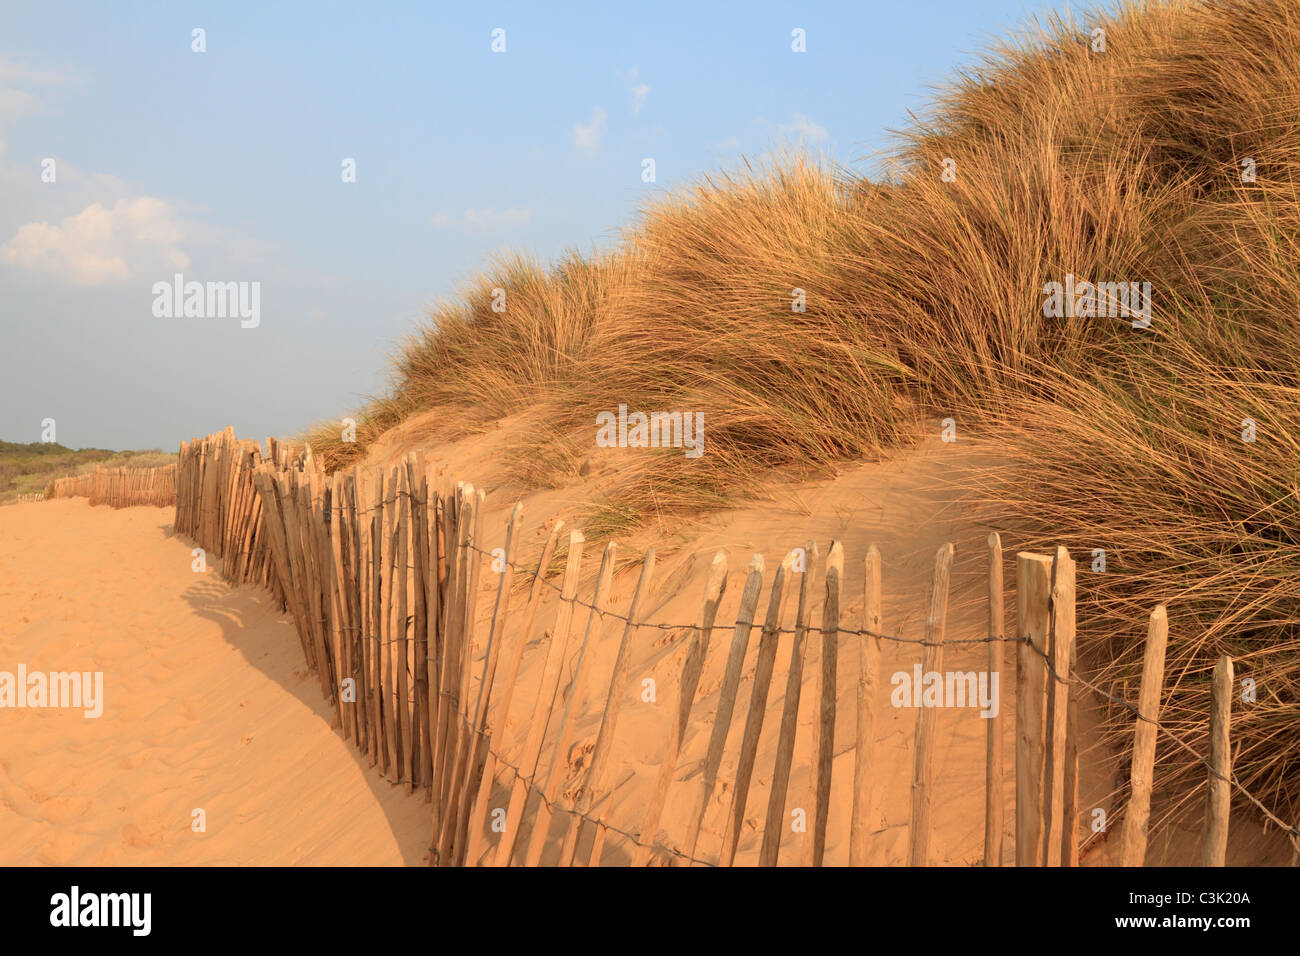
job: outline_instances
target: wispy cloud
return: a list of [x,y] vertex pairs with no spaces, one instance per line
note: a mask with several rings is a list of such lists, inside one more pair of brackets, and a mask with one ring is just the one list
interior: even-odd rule
[[639,114],[651,89],[649,85],[643,82],[638,83],[639,73],[639,68],[634,66],[628,73],[628,80],[632,97],[632,107],[634,116]]
[[52,87],[68,87],[81,85],[84,81],[80,74],[70,69],[29,64],[21,64],[4,55],[0,55],[0,83]]
[[22,64],[0,54],[0,121],[38,114],[44,111],[49,103],[51,90],[78,87],[84,82],[81,76],[73,71],[60,68],[30,64]]
[[431,217],[435,226],[445,228],[465,226],[481,229],[522,226],[531,222],[533,213],[531,209],[524,207],[512,207],[499,210],[492,206],[480,209],[470,208],[457,215],[440,212]]
[[775,124],[777,132],[781,137],[811,142],[821,142],[829,139],[829,135],[826,129],[800,113],[795,113],[792,122]]
[[593,109],[591,121],[587,126],[580,123],[575,124],[573,131],[573,142],[575,147],[583,151],[594,152],[600,148],[606,121],[606,113],[604,109],[598,106]]
[[38,114],[42,108],[42,101],[40,97],[28,91],[0,86],[0,120],[13,119]]

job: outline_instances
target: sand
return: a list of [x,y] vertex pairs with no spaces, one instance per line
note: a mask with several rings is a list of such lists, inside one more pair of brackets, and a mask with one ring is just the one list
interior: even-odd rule
[[[171,509],[136,508],[114,511],[75,499],[0,507],[0,671],[103,671],[104,716],[87,720],[79,710],[0,709],[0,863],[92,865],[312,864],[426,864],[429,805],[382,779],[338,732],[289,620],[274,610],[267,594],[191,570],[191,545],[171,535]],[[663,522],[621,542],[611,607],[627,608],[643,547],[654,544],[659,556],[651,621],[694,621],[708,565],[719,548],[729,555],[730,579],[718,622],[733,622],[750,554],[763,553],[767,567],[759,618],[776,568],[787,551],[815,538],[824,557],[833,538],[843,542],[846,568],[842,620],[848,628],[862,622],[862,556],[876,542],[884,560],[884,630],[920,638],[935,552],[946,541],[956,545],[947,638],[985,636],[986,526],[976,511],[948,490],[955,470],[980,464],[970,451],[932,442],[894,461],[849,464],[833,479],[771,486],[770,498],[691,522]],[[683,644],[676,631],[647,630],[633,646],[630,687],[611,758],[613,790],[592,808],[597,818],[638,834],[673,715]],[[526,504],[520,563],[535,561],[549,524],[558,516],[574,527],[618,463],[613,456],[566,486],[524,494],[500,466],[511,436],[509,426],[456,443],[419,442],[452,476],[470,478],[487,491],[486,548],[502,544],[507,513],[518,499]],[[985,721],[971,708],[938,711],[931,858],[936,864],[975,865],[983,858]],[[900,865],[907,859],[915,709],[891,707],[889,677],[920,660],[917,646],[883,642],[871,803],[871,864]],[[698,808],[694,796],[731,634],[715,632],[657,841],[679,847]],[[567,754],[542,751],[543,768],[556,756],[563,803],[569,803],[591,754],[622,626],[609,620],[586,650],[587,694],[575,705],[576,732]],[[856,640],[846,639],[839,663],[833,790],[825,860],[847,864],[857,673]],[[789,635],[781,639],[736,863],[757,860],[789,663]],[[529,638],[514,704],[493,741],[507,761],[517,761],[531,715],[556,602],[548,599]],[[720,848],[744,717],[748,710],[758,632],[754,632],[715,797],[706,809],[696,856],[712,861]],[[1116,813],[1116,761],[1093,742],[1096,708],[1084,706],[1080,807]],[[818,640],[814,635],[805,673],[788,809],[806,805]],[[1004,863],[1014,860],[1014,659],[1008,653],[1002,676],[1005,784]],[[1229,863],[1284,862],[1285,849],[1244,818],[1233,817]],[[1151,863],[1193,862],[1200,839],[1194,829],[1153,837]],[[983,644],[948,649],[944,670],[984,670],[987,652]],[[491,611],[496,576],[484,573],[475,616],[481,642]],[[806,835],[786,829],[781,864],[798,863]],[[606,843],[605,865],[627,862],[632,847],[615,834]],[[601,550],[589,542],[581,597],[589,599]],[[410,446],[400,431],[372,453],[379,463]],[[1113,862],[1113,838],[1088,853],[1084,865]],[[510,779],[504,770],[488,807],[505,807]],[[560,831],[557,823],[542,863],[556,859]],[[820,620],[822,581],[817,575],[813,621]],[[206,831],[191,829],[196,808],[205,811]],[[491,858],[496,836],[488,833],[480,860]],[[587,615],[578,613],[574,633],[581,636]]]
[[[423,862],[428,808],[365,768],[334,729],[317,680],[307,673],[291,622],[272,609],[268,595],[192,571],[190,545],[170,535],[172,509],[132,508],[116,511],[74,499],[0,507],[0,670],[102,671],[105,705],[101,718],[86,718],[79,709],[0,709],[0,865],[54,865],[399,865]],[[192,829],[195,809],[205,811],[206,832]]]

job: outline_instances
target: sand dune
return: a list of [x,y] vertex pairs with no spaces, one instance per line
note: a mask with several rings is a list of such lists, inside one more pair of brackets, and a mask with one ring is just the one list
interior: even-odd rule
[[[421,865],[427,862],[428,804],[381,778],[339,734],[289,620],[274,609],[268,594],[192,571],[191,544],[172,535],[171,509],[108,510],[71,499],[0,508],[0,671],[87,671],[103,673],[103,715],[88,719],[80,709],[0,709],[0,863],[12,865]],[[647,529],[619,547],[626,557],[653,543],[661,553],[652,620],[693,621],[708,561],[719,547],[729,554],[732,580],[718,620],[733,620],[748,556],[762,551],[771,577],[785,550],[814,538],[822,549],[841,538],[846,552],[845,622],[856,627],[862,604],[861,560],[868,543],[877,542],[884,558],[885,631],[918,638],[935,549],[947,540],[956,544],[948,636],[957,639],[986,634],[984,529],[977,514],[947,492],[944,477],[969,462],[937,443],[891,462],[854,464],[833,480],[774,487],[773,498],[683,525]],[[662,754],[681,663],[673,632],[654,631],[633,648],[636,683],[652,676],[661,688],[657,703],[626,706],[612,758],[614,791],[592,809],[601,819],[636,834]],[[970,709],[939,712],[932,852],[937,863],[972,866],[983,857],[985,722]],[[878,703],[870,863],[897,866],[906,861],[914,710],[891,707],[887,682]],[[658,838],[677,846],[695,813],[693,786],[707,740],[730,633],[714,638]],[[846,864],[857,665],[855,641],[845,641],[840,656],[833,792],[825,861]],[[589,694],[576,706],[574,747],[559,758],[564,803],[591,750],[618,641],[617,628],[606,627],[589,648]],[[781,645],[736,862],[756,862],[790,653]],[[487,546],[497,545],[518,490],[495,473],[482,437],[437,448],[449,474],[478,474],[488,491]],[[525,561],[553,516],[581,525],[581,509],[603,481],[600,467],[580,484],[526,495]],[[537,639],[552,622],[543,612],[520,673],[520,685],[497,745],[515,759],[529,722],[544,653]],[[1080,806],[1114,808],[1114,763],[1091,739],[1091,712],[1085,717]],[[720,844],[738,745],[738,716],[696,851],[713,859]],[[812,674],[818,669],[814,639],[805,674],[789,806],[809,787],[807,744],[814,718]],[[1230,863],[1282,862],[1279,840],[1241,817],[1233,823]],[[1006,802],[1004,862],[1012,861],[1014,665],[1009,654],[1004,667]],[[1199,834],[1170,830],[1153,839],[1153,863],[1193,860]],[[884,643],[881,674],[912,669],[916,646]],[[979,671],[985,662],[983,645],[953,646],[946,667]],[[636,573],[630,566],[615,577],[612,606],[625,607]],[[751,640],[737,714],[746,713],[757,637]],[[798,863],[803,836],[786,833],[781,864]],[[494,584],[485,575],[477,616],[484,632]],[[611,839],[605,864],[626,862],[628,848]],[[1113,862],[1110,845],[1098,845],[1086,864]],[[504,804],[510,779],[501,776],[490,805]],[[205,812],[206,831],[191,829],[196,808]],[[487,837],[479,863],[490,858],[495,837]]]
[[[87,719],[80,710],[0,709],[0,862],[7,865],[408,864],[424,862],[428,807],[364,769],[334,729],[316,680],[307,673],[292,625],[272,608],[268,595],[191,571],[190,544],[170,535],[171,509],[92,509],[81,499],[0,507],[0,671],[103,671],[104,715]],[[206,813],[206,833],[190,829],[195,808]]]

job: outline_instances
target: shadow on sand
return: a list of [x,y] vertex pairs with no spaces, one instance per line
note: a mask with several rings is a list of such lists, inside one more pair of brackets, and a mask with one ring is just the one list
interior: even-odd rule
[[[269,592],[250,586],[231,586],[214,574],[188,588],[182,596],[200,616],[220,625],[225,640],[240,652],[249,663],[302,702],[337,735],[342,736],[336,713],[321,692],[318,679],[310,672],[298,646],[294,646],[292,656],[267,654],[263,629],[258,627],[270,617],[284,623],[282,639],[298,645],[298,637],[289,614],[278,611]],[[410,831],[410,801],[419,803],[417,814],[427,820],[431,816],[421,790],[408,795],[405,784],[392,784],[349,739],[344,744],[389,820],[390,827],[407,865],[428,865],[427,827],[422,826],[414,837]],[[551,865],[559,855],[562,829],[558,820],[568,823],[565,813],[556,812],[540,864]],[[497,774],[488,806],[504,808],[509,802],[513,776],[503,771]],[[613,837],[606,844],[602,857],[603,866],[621,866],[630,863],[630,852]],[[536,818],[537,800],[532,796],[522,822],[514,860],[519,860],[531,835],[531,822]],[[584,825],[577,851],[577,860],[587,860],[594,837],[593,826]],[[495,841],[484,839],[479,862],[489,864],[495,853]],[[161,534],[190,543],[169,523],[160,526]]]
[[[226,641],[241,653],[246,661],[298,699],[337,735],[342,737],[334,707],[326,701],[314,674],[304,681],[308,672],[291,619],[277,610],[270,593],[248,586],[233,587],[213,576],[194,584],[181,595],[193,607],[196,614],[219,625]],[[426,806],[422,793],[406,794],[405,784],[390,783],[349,740],[344,740],[346,749],[361,771],[378,804],[383,810],[406,865],[425,865],[428,860],[425,827],[413,836],[411,822],[412,804],[418,802],[417,814],[423,817]],[[284,622],[282,639],[294,644],[292,655],[266,653],[264,625],[268,618]]]

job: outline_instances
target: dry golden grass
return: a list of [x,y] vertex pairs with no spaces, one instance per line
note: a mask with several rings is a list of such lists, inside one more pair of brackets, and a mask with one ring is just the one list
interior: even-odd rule
[[[721,176],[650,204],[617,251],[597,258],[572,255],[551,270],[520,260],[499,262],[407,344],[392,395],[365,409],[356,447],[313,435],[313,446],[336,465],[364,452],[364,444],[412,412],[446,408],[448,422],[486,422],[526,410],[544,423],[519,451],[520,478],[538,485],[573,468],[592,445],[595,413],[617,407],[705,412],[705,456],[689,461],[677,450],[645,454],[601,507],[608,520],[624,526],[638,515],[715,507],[751,490],[773,467],[823,469],[845,459],[886,455],[914,438],[918,421],[947,416],[1003,449],[1008,465],[983,475],[971,488],[1046,543],[1108,551],[1107,573],[1083,575],[1081,619],[1087,661],[1131,700],[1147,613],[1159,601],[1169,602],[1171,634],[1165,714],[1203,752],[1208,678],[1217,654],[1230,653],[1258,684],[1258,702],[1235,708],[1238,778],[1285,819],[1300,819],[1300,630],[1300,447],[1300,6],[1289,0],[1133,3],[1084,25],[1054,19],[1006,44],[944,92],[932,112],[903,133],[886,181],[872,183],[797,155]],[[1151,281],[1154,291],[1152,327],[1138,332],[1126,318],[1044,318],[1043,286],[1070,273],[1096,281]],[[1195,808],[1204,770],[1163,749],[1159,784],[1179,797],[1167,809]],[[1132,720],[1116,713],[1109,729],[1123,743]],[[1092,26],[1106,30],[1106,52],[1091,49]],[[1245,418],[1257,421],[1258,440],[1240,440]],[[506,311],[492,311],[493,288],[506,290]],[[1256,163],[1257,182],[1241,181],[1245,158]],[[806,292],[806,312],[790,309],[794,289]],[[955,182],[940,177],[944,159],[955,160]]]

